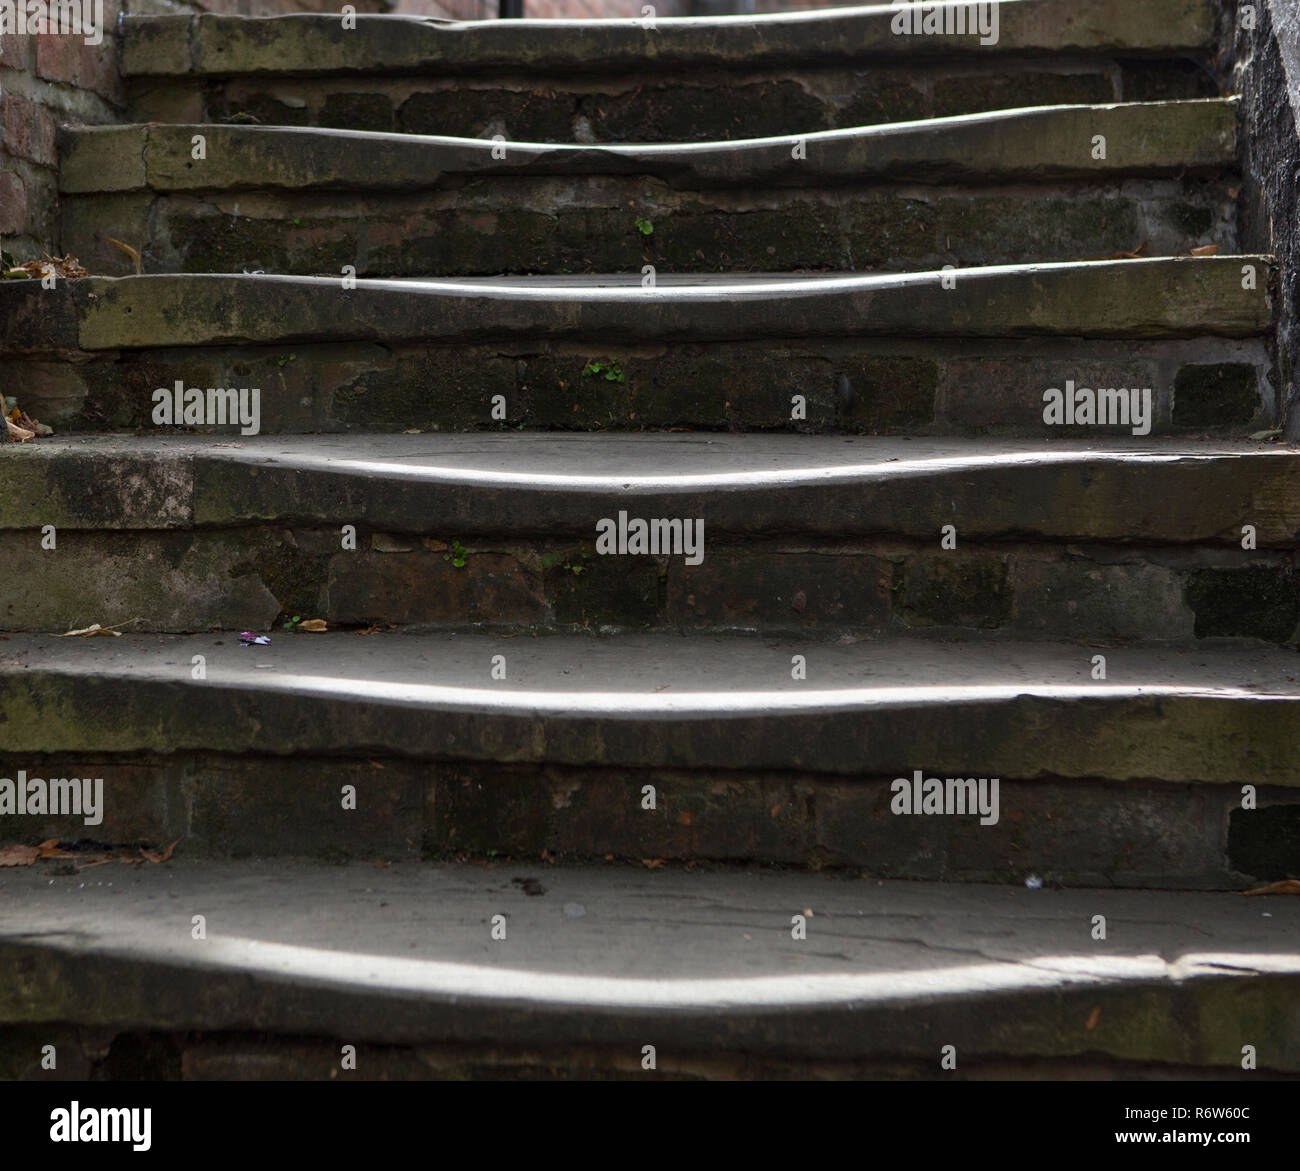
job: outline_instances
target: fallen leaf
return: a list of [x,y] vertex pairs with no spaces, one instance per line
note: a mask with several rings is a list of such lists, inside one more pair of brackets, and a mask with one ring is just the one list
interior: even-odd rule
[[35,432],[22,427],[17,424],[6,417],[5,420],[7,436],[8,441],[15,442],[26,442],[35,438]]
[[1281,428],[1275,428],[1258,431],[1250,434],[1248,438],[1252,440],[1261,440],[1273,438],[1281,436],[1283,432]]
[[1087,1020],[1085,1027],[1087,1031],[1094,1031],[1098,1023],[1101,1013],[1101,1009],[1099,1005],[1093,1009]]
[[1242,892],[1248,895],[1271,894],[1281,894],[1300,895],[1300,880],[1294,879],[1288,879],[1272,883],[1265,886]]
[[39,856],[39,851],[37,847],[22,845],[13,845],[6,847],[0,848],[0,867],[12,867],[33,865]]
[[804,908],[802,914],[806,917],[815,917],[813,911],[809,908]]
[[654,870],[660,868],[664,865],[664,859],[641,859],[642,864],[648,869]]
[[1192,248],[1188,255],[1195,257],[1212,256],[1217,254],[1220,247],[1216,244],[1211,244]]
[[55,838],[41,843],[38,847],[40,859],[59,858],[69,858],[77,856],[71,852],[61,849],[59,845],[59,839]]
[[103,635],[119,637],[122,633],[111,628],[102,627],[96,623],[89,627],[66,632],[58,637],[90,637]]
[[385,861],[377,861],[373,863],[375,868],[382,869],[386,869],[390,867],[392,863]]
[[147,849],[143,847],[139,848],[139,853],[147,860],[153,863],[163,863],[169,860],[172,855],[175,846],[181,839],[176,839],[162,852]]
[[141,255],[139,251],[133,247],[110,237],[104,236],[106,241],[131,257],[134,263],[136,275],[142,275],[142,268]]
[[1124,259],[1135,259],[1140,258],[1142,254],[1148,246],[1149,241],[1143,241],[1137,248],[1131,251],[1119,251],[1110,255],[1107,259],[1113,260]]
[[328,629],[326,621],[318,618],[306,620],[298,624],[297,629],[310,632],[323,632]]

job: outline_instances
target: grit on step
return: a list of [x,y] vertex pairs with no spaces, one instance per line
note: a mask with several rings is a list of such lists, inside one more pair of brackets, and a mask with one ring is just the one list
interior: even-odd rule
[[[1208,242],[1234,252],[1236,235],[1227,181],[1204,182],[1236,167],[1236,102],[1216,100],[1103,106],[1064,106],[766,139],[669,146],[587,147],[278,127],[181,125],[80,128],[64,132],[60,173],[62,244],[100,274],[129,274],[129,262],[105,237],[140,240],[147,271],[336,273],[350,263],[360,275],[390,276],[581,270],[636,271],[648,260],[664,270],[920,267],[1095,258],[1145,245],[1151,255],[1177,254]],[[195,136],[205,139],[205,158],[193,159]],[[1107,141],[1106,158],[1096,159],[1096,134]]]
[[[826,638],[917,632],[1123,643],[1231,636],[1294,644],[1300,624],[1300,599],[1290,562],[1297,482],[1292,449],[1254,444],[1030,443],[758,436],[488,434],[327,438],[68,437],[0,448],[0,550],[10,571],[0,583],[0,627],[61,632],[95,620],[140,632],[269,627],[299,613],[344,625],[523,631],[589,629],[754,630]],[[953,526],[956,549],[941,543],[944,524]],[[47,525],[57,528],[57,554],[47,549]],[[1254,530],[1254,548],[1242,548],[1246,525]]]
[[[938,1078],[942,1045],[956,1046],[959,1069],[993,1059],[1057,1058],[1240,1069],[1242,1046],[1255,1045],[1261,1071],[1300,1071],[1298,904],[1230,895],[1048,890],[841,881],[823,876],[628,871],[622,868],[339,867],[172,862],[165,866],[49,878],[39,866],[1,876],[0,977],[11,991],[1,1011],[10,1029],[41,1025],[128,1032],[267,1033],[334,1040],[292,1077],[326,1077],[338,1061],[337,1045],[476,1046],[490,1061],[493,1049],[598,1047],[603,1068],[636,1070],[648,1044],[666,1072],[716,1074],[745,1061],[925,1063]],[[1106,939],[1095,940],[1096,915],[1105,916]]]

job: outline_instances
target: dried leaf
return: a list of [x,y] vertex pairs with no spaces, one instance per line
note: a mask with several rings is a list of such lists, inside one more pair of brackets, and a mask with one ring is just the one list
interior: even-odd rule
[[0,849],[0,867],[12,867],[33,865],[39,857],[39,848],[25,845],[11,845]]
[[110,628],[102,627],[96,623],[89,627],[66,632],[58,637],[90,637],[103,635],[119,637],[121,632]]
[[61,849],[59,845],[59,839],[55,838],[41,843],[38,847],[40,859],[59,858],[67,858],[76,857],[74,853]]
[[148,861],[154,863],[163,863],[169,860],[176,845],[180,839],[176,839],[162,852],[151,850],[141,847],[139,853]]
[[653,870],[660,868],[664,865],[664,859],[641,859],[642,864],[648,869]]
[[1195,247],[1190,250],[1189,255],[1195,257],[1212,256],[1217,254],[1220,248],[1216,243],[1202,246]]
[[1281,894],[1300,895],[1300,880],[1294,879],[1288,879],[1272,883],[1265,886],[1242,892],[1248,895],[1271,894]]
[[1087,1031],[1094,1031],[1098,1023],[1101,1013],[1101,1007],[1097,1006],[1092,1011],[1086,1022],[1085,1027]]
[[103,238],[109,243],[125,253],[133,259],[136,275],[142,275],[142,265],[140,252],[133,247],[129,245],[108,236]]
[[325,619],[316,619],[308,619],[298,624],[297,629],[310,632],[325,632],[328,628]]
[[13,442],[26,442],[35,438],[35,432],[20,426],[16,423],[6,417],[5,420],[7,440]]
[[1144,240],[1137,248],[1131,251],[1119,251],[1112,254],[1105,259],[1115,260],[1122,259],[1138,259],[1147,248],[1149,242]]

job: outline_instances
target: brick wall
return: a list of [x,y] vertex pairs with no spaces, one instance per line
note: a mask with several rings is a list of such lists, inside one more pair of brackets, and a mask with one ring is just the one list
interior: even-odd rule
[[116,16],[116,0],[104,0],[106,33],[100,46],[87,46],[82,37],[47,35],[0,35],[0,243],[21,260],[36,254],[55,239],[56,191],[54,131],[60,122],[75,121],[94,123],[114,120],[121,102],[111,32]]

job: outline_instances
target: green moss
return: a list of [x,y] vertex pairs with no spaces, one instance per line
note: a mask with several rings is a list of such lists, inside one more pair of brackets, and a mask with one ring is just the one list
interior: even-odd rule
[[607,625],[626,627],[648,627],[662,624],[666,595],[666,585],[657,561],[648,557],[616,556],[595,556],[590,548],[576,548],[559,555],[559,560],[543,566],[544,590],[558,624],[595,628]]
[[616,94],[600,93],[583,95],[578,103],[579,113],[589,118],[597,139],[603,142],[712,141],[811,131],[830,127],[828,106],[793,80],[738,82],[724,88],[716,85],[644,85],[629,93]]
[[321,110],[319,119],[320,125],[335,128],[380,132],[391,132],[397,128],[396,116],[389,96],[382,94],[337,92],[328,94]]
[[1248,424],[1256,418],[1260,408],[1256,369],[1252,365],[1227,363],[1183,366],[1175,377],[1172,419],[1175,426],[1194,427],[1234,426]]
[[1001,109],[1060,104],[1108,102],[1114,100],[1114,92],[1110,83],[1102,73],[1084,74],[1009,71],[1004,74],[985,73],[934,79],[932,116],[939,117]]
[[900,613],[911,626],[960,626],[994,629],[1004,624],[1010,616],[1013,592],[1007,581],[1007,570],[1004,561],[988,558],[966,558],[946,553],[912,561],[906,566]]
[[517,141],[564,142],[572,139],[572,95],[561,92],[474,88],[458,84],[455,88],[417,92],[405,101],[398,112],[398,128],[403,132],[478,137],[490,123],[503,123],[507,130],[507,137]]
[[1215,217],[1213,208],[1209,204],[1188,200],[1175,200],[1169,205],[1167,214],[1172,222],[1188,237],[1199,238],[1207,234],[1213,225]]
[[277,626],[296,615],[317,616],[328,580],[329,554],[303,552],[286,539],[259,551],[254,558],[231,567],[229,575],[232,579],[247,573],[255,573],[279,603],[281,608],[274,621]]
[[215,120],[222,122],[234,121],[245,122],[249,114],[263,125],[282,126],[308,126],[313,124],[312,111],[305,106],[290,106],[267,94],[255,94],[244,97],[233,103],[228,100],[216,102]]
[[234,272],[259,268],[268,271],[304,273],[336,273],[355,260],[357,251],[352,221],[302,219],[290,224],[282,219],[259,220],[245,216],[209,215],[174,215],[168,218],[167,232],[177,244],[182,257],[182,271],[191,273]]
[[1237,807],[1230,810],[1228,823],[1227,854],[1230,867],[1241,873],[1263,881],[1275,881],[1290,878],[1300,878],[1300,804],[1285,804],[1247,810]]
[[1300,593],[1295,576],[1286,568],[1252,567],[1240,569],[1204,569],[1190,573],[1184,592],[1185,601],[1195,614],[1194,634],[1198,637],[1249,637],[1271,642],[1283,642],[1293,634],[1300,619]]

